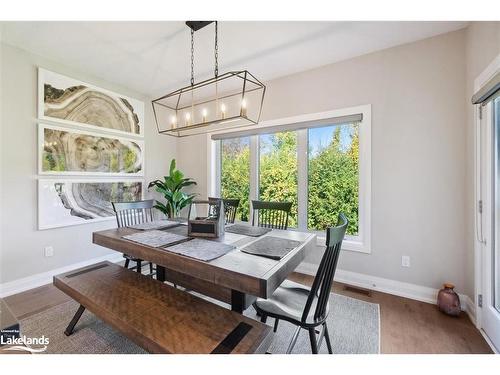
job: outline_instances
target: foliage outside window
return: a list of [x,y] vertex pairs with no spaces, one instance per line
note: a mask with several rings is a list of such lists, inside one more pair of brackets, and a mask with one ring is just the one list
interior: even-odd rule
[[356,123],[336,126],[310,129],[308,133],[309,152],[308,179],[308,230],[323,230],[336,224],[339,212],[343,212],[349,218],[348,234],[354,236],[358,234],[359,224],[359,128]]
[[244,137],[225,140],[221,141],[221,194],[222,198],[235,198],[240,199],[240,203],[236,213],[236,220],[243,221],[249,221],[249,211],[250,207],[249,203],[250,189],[250,137]]
[[279,133],[264,135],[260,136],[259,145],[260,150],[259,173],[259,190],[260,200],[267,201],[292,202],[292,207],[289,218],[288,227],[298,227],[298,208],[297,183],[298,179],[297,156],[297,132],[281,132]]
[[[344,212],[349,220],[348,234],[356,237],[359,233],[359,124],[352,123],[309,129],[302,138],[297,131],[283,132],[259,136],[259,155],[254,156],[250,154],[250,137],[221,140],[221,197],[226,198],[240,198],[240,206],[237,212],[237,220],[249,221],[250,173],[251,160],[258,160],[258,185],[259,199],[273,201],[291,201],[293,204],[288,226],[317,231],[321,231],[336,224],[338,212]],[[307,203],[307,222],[299,223],[299,205],[298,180],[300,165],[307,165],[307,192],[303,198]],[[299,142],[304,145],[304,153],[298,156]]]

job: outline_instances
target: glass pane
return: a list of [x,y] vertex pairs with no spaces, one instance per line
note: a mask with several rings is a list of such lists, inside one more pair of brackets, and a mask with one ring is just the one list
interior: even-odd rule
[[260,136],[259,185],[259,195],[261,200],[268,201],[293,202],[288,224],[289,227],[297,227],[297,177],[298,173],[297,160],[297,132],[282,132],[273,134],[265,135]]
[[493,283],[492,287],[494,307],[500,312],[500,235],[500,159],[500,97],[497,97],[492,104],[493,112],[493,124],[495,131],[496,154],[495,157],[496,170],[494,182],[495,186],[494,190],[495,192],[495,219],[494,221],[496,230],[495,231],[495,243],[492,261],[493,259],[492,269],[493,273],[492,282]]
[[248,221],[249,215],[250,176],[250,138],[247,137],[224,140],[221,141],[221,196],[226,199],[235,198],[241,199],[236,215],[236,220],[243,221]]
[[359,230],[358,215],[359,205],[358,201],[359,191],[359,126],[355,124],[346,124],[310,129],[308,133],[309,157],[308,206],[308,229],[313,230],[324,230],[328,227],[336,225],[338,215],[341,211],[347,216],[349,223],[347,234],[352,235],[357,235]]

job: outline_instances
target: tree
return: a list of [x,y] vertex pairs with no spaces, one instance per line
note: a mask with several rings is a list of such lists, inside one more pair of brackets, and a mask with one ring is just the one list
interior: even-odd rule
[[269,201],[292,202],[292,208],[290,213],[288,225],[291,227],[297,227],[297,208],[298,204],[297,189],[298,178],[297,169],[297,132],[282,132],[268,136],[269,141],[265,142],[261,137],[261,149],[259,175],[259,191],[261,200]]
[[358,201],[359,189],[358,173],[359,155],[359,138],[357,125],[351,137],[350,145],[347,150],[343,150],[340,139],[340,127],[336,128],[330,143],[309,160],[309,184],[308,207],[308,228],[321,230],[336,224],[339,212],[343,212],[349,220],[348,233],[354,235],[358,233],[358,211],[359,205]]
[[248,138],[244,139],[234,139],[222,141],[221,164],[222,168],[221,189],[221,194],[223,198],[236,198],[240,199],[240,204],[238,208],[236,216],[238,220],[249,221],[249,207],[250,185],[250,154]]
[[[348,125],[336,126],[327,144],[309,153],[308,210],[308,228],[314,230],[322,230],[337,223],[337,215],[343,211],[349,219],[348,233],[355,236],[358,232],[359,220],[359,140],[358,125]],[[292,202],[292,209],[288,226],[297,227],[297,217],[298,197],[297,136],[297,132],[283,132],[261,137],[259,168],[259,195],[261,200]],[[248,221],[249,214],[250,176],[250,158],[249,137],[222,141],[221,163],[222,167],[221,188],[223,198],[240,198],[240,206],[237,212],[238,219]]]

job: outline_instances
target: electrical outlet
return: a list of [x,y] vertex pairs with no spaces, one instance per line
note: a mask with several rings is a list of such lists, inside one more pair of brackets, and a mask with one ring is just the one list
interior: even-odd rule
[[410,267],[410,257],[408,256],[402,256],[402,260],[401,261],[402,267]]
[[54,250],[52,246],[46,246],[44,249],[44,256],[47,257],[52,257],[54,254]]

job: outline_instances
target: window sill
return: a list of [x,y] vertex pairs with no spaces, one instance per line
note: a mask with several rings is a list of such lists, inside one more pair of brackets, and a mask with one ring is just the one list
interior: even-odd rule
[[[361,253],[370,254],[371,250],[368,244],[358,241],[351,239],[345,239],[342,243],[342,250],[347,251],[359,252]],[[326,246],[326,237],[324,236],[319,236],[318,234],[317,239],[317,245],[320,246]]]

